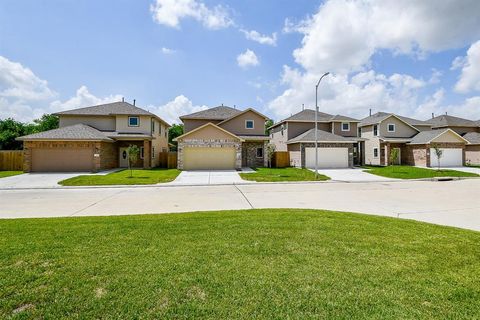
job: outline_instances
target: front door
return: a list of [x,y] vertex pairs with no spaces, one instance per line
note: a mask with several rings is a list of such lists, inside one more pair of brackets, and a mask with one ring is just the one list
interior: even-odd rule
[[127,148],[119,148],[119,167],[128,167],[128,155]]
[[396,160],[394,164],[397,165],[401,165],[401,149],[399,148],[394,148],[392,149],[397,149],[398,151],[398,155]]

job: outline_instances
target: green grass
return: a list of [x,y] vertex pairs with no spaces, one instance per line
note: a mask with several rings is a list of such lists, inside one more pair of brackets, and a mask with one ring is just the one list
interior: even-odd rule
[[104,175],[82,175],[64,180],[60,181],[59,184],[66,186],[82,186],[105,185],[141,185],[163,183],[172,181],[179,175],[180,171],[176,169],[134,169],[133,172],[132,177],[130,177],[130,170],[126,169]]
[[421,168],[409,166],[400,166],[396,165],[394,166],[388,166],[384,167],[378,166],[366,166],[364,171],[376,175],[390,178],[409,179],[431,178],[438,177],[478,177],[478,175],[473,173],[444,169],[446,170],[438,170],[434,168],[429,169],[427,168]]
[[25,173],[22,171],[0,171],[0,178],[2,178],[18,175]]
[[466,165],[467,167],[480,168],[480,165],[472,164],[468,164]]
[[[245,180],[255,181],[260,182],[269,182],[292,181],[315,181],[315,174],[310,170],[290,167],[288,168],[257,168],[254,173],[240,173],[240,176]],[[316,180],[318,181],[329,180],[330,178],[324,175],[319,174]]]
[[301,319],[316,318],[365,319],[480,318],[480,233],[405,220],[364,215],[311,210],[268,209],[184,214],[107,217],[0,220],[0,319],[57,318],[105,319]]

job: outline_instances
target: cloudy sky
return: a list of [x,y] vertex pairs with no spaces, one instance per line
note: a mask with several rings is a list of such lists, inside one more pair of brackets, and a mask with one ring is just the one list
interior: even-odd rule
[[0,1],[0,118],[12,117],[26,122],[47,113],[119,100],[124,97],[172,122],[177,122],[180,115],[222,104],[241,108],[254,107],[276,120],[301,110],[302,106],[315,107],[315,84],[321,74],[331,72],[319,88],[320,111],[362,118],[368,114],[368,110],[393,112],[422,119],[445,112],[472,119],[480,119],[480,0],[366,0],[362,1],[340,0],[262,0],[226,1],[220,0],[129,0],[77,1],[73,0],[13,1]]

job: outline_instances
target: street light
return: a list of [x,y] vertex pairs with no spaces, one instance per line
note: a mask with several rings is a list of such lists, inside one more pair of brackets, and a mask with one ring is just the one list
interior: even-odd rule
[[315,88],[316,92],[316,101],[315,106],[316,104],[315,111],[315,126],[314,130],[315,134],[315,179],[319,178],[318,177],[318,130],[317,126],[318,118],[318,111],[319,113],[318,106],[318,88],[322,79],[326,76],[329,75],[329,72],[325,72],[320,78]]

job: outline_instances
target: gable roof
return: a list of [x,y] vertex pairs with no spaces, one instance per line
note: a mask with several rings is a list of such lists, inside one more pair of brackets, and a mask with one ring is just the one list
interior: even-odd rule
[[[424,121],[419,120],[402,116],[391,113],[379,112],[378,112],[374,114],[361,120],[360,124],[358,125],[361,127],[376,124],[378,124],[392,116],[393,116],[410,126],[412,127],[419,126],[430,126],[430,124]],[[418,131],[415,127],[414,129]]]
[[463,138],[469,142],[469,144],[480,144],[480,133],[478,132],[470,132],[463,135]]
[[177,141],[180,139],[182,139],[191,134],[201,130],[206,127],[209,126],[211,126],[233,137],[234,138],[239,140],[243,142],[245,140],[238,136],[214,124],[210,122],[207,123],[190,131],[179,136],[174,139],[173,140],[173,141]]
[[[320,142],[329,142],[334,143],[332,142],[343,143],[354,143],[358,141],[354,138],[348,138],[341,136],[325,131],[317,129],[317,136],[318,134],[317,141]],[[302,142],[315,142],[315,129],[313,128],[299,135],[298,136],[287,141],[287,144]]]
[[190,114],[178,117],[182,120],[187,119],[192,119],[215,120],[225,120],[230,118],[242,112],[242,111],[226,106],[220,106],[204,110]]
[[[315,110],[311,109],[305,109],[293,115],[280,121],[276,123],[267,129],[275,127],[285,122],[313,122],[315,119]],[[359,120],[349,117],[341,115],[334,115],[322,112],[317,112],[318,122],[360,122]]]
[[426,121],[427,123],[431,124],[434,128],[443,127],[453,126],[462,127],[478,127],[479,125],[477,122],[470,120],[458,117],[456,117],[448,115],[441,115]]
[[464,138],[451,129],[446,128],[444,129],[425,131],[420,132],[415,136],[413,137],[410,143],[411,144],[427,144],[438,137],[448,132],[452,133],[462,140],[468,143],[468,141]]
[[218,123],[218,125],[220,125],[229,121],[239,116],[248,112],[253,112],[262,117],[265,119],[268,119],[268,117],[264,115],[252,108],[249,108],[245,110],[232,116],[232,117],[226,119]]
[[170,127],[170,125],[162,119],[156,115],[150,112],[126,102],[114,102],[112,103],[104,104],[81,108],[58,112],[53,114],[58,115],[76,115],[99,116],[126,115],[135,115],[142,116],[140,115],[150,116],[154,117],[161,121]]
[[86,140],[97,141],[114,141],[105,135],[106,134],[94,128],[84,124],[74,124],[76,125],[69,126],[28,135],[16,138],[21,141],[28,140],[78,140],[82,141]]

